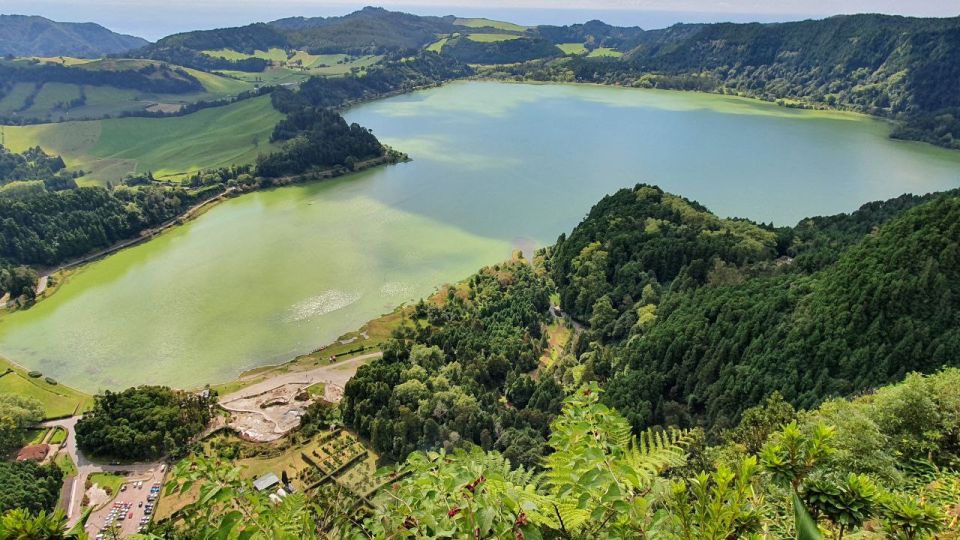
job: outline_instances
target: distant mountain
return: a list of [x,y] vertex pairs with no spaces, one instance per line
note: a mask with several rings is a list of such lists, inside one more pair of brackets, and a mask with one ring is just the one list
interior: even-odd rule
[[156,42],[151,48],[157,49],[181,47],[197,51],[209,50],[232,49],[240,52],[251,53],[257,50],[267,50],[274,47],[283,48],[288,48],[290,43],[284,34],[268,25],[263,23],[255,23],[248,26],[188,32],[171,35]]
[[317,51],[331,51],[354,50],[380,51],[388,49],[410,49],[422,47],[436,40],[437,35],[450,33],[459,29],[454,23],[455,17],[420,16],[373,7],[366,7],[360,10],[341,17],[290,18],[274,21],[271,25],[287,33],[292,45]]
[[0,15],[0,55],[29,56],[67,56],[92,58],[123,52],[142,47],[150,42],[138,37],[119,34],[95,23],[71,23],[57,22],[38,16],[8,15]]

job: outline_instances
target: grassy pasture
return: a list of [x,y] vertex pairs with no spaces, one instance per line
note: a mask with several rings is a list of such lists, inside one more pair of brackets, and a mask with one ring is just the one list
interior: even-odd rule
[[81,90],[80,86],[74,84],[58,83],[45,83],[35,97],[32,106],[24,112],[24,116],[40,116],[50,114],[56,115],[57,111],[62,111],[69,102],[81,96]]
[[586,53],[587,49],[583,43],[563,43],[556,46],[567,55],[581,55]]
[[622,52],[609,48],[600,47],[593,50],[588,54],[588,57],[614,57],[618,58],[623,56]]
[[288,57],[287,51],[280,48],[272,48],[267,51],[257,50],[252,54],[242,52],[230,49],[209,50],[201,51],[205,55],[216,58],[223,58],[232,61],[236,61],[251,58],[258,58],[276,62],[286,61]]
[[370,55],[355,57],[344,54],[312,55],[299,50],[295,56],[281,65],[277,64],[273,65],[262,72],[256,73],[228,70],[217,71],[225,79],[249,86],[256,84],[274,85],[283,84],[294,84],[302,82],[312,76],[322,76],[331,77],[342,76],[350,73],[353,67],[364,68],[374,65],[382,59],[382,55]]
[[59,452],[53,462],[61,469],[65,477],[75,476],[78,472],[75,464],[70,456],[67,452]]
[[10,370],[7,374],[0,377],[0,393],[8,393],[37,398],[43,406],[45,418],[68,416],[85,409],[92,404],[92,397],[75,390],[62,384],[52,385],[46,382],[44,377],[32,378],[27,375],[27,371],[5,360],[0,357],[0,373]]
[[473,41],[485,43],[489,43],[518,39],[522,36],[510,34],[482,33],[467,34],[467,38]]
[[519,32],[523,32],[527,30],[527,27],[518,25],[513,23],[482,18],[459,18],[454,21],[455,25],[463,26],[471,28],[493,28],[506,31]]
[[426,47],[426,50],[432,52],[441,53],[443,48],[449,39],[448,37],[444,37],[431,44]]
[[157,177],[174,179],[204,168],[253,162],[259,153],[269,153],[274,147],[269,142],[270,133],[283,115],[272,108],[268,95],[220,107],[205,109],[186,116],[159,119],[147,118],[128,118],[46,124],[6,128],[8,147],[18,152],[37,144],[49,152],[62,155],[69,167],[88,171],[81,183],[93,184],[119,180],[128,174],[152,171]]
[[[184,71],[197,79],[203,86],[204,90],[183,94],[159,94],[106,86],[79,85],[64,83],[45,83],[37,93],[31,106],[26,110],[19,112],[26,104],[27,98],[34,93],[36,85],[32,83],[18,83],[4,96],[0,97],[0,115],[10,115],[16,113],[26,118],[54,121],[96,119],[108,116],[119,116],[124,113],[147,110],[158,110],[175,111],[184,105],[201,101],[210,101],[231,97],[255,87],[251,82],[221,76],[188,68],[173,66]],[[123,71],[135,70],[158,62],[150,60],[109,58],[78,63],[65,62],[80,69]],[[86,96],[85,103],[66,110],[61,106],[82,95]]]
[[97,60],[95,59],[68,57],[62,57],[36,57],[35,59],[43,63],[50,64],[57,64],[67,66],[74,66],[86,64]]
[[33,83],[25,83],[16,83],[0,100],[0,114],[10,114],[22,109],[27,98],[34,93],[36,85]]
[[58,445],[62,443],[66,440],[67,436],[67,431],[63,428],[58,426],[54,428],[54,431],[47,444],[54,445]]

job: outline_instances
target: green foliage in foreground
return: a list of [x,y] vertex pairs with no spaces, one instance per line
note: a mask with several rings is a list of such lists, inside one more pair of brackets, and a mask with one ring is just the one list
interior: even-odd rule
[[8,511],[0,517],[0,540],[87,540],[88,536],[84,529],[89,510],[73,527],[67,528],[67,517],[61,509],[49,513],[42,511],[36,514],[31,514],[28,510],[20,508]]
[[211,408],[215,401],[215,397],[203,397],[199,395],[170,389],[165,387],[142,386],[119,392],[108,391],[95,397],[95,403],[91,412],[85,415],[76,425],[77,442],[82,451],[89,455],[134,460],[155,459],[169,453],[173,454],[184,452],[190,441],[206,427],[212,416]]
[[[543,538],[593,539],[662,538],[689,540],[743,538],[840,538],[865,528],[882,529],[889,538],[956,538],[960,473],[932,467],[922,474],[907,461],[896,461],[900,480],[890,483],[865,470],[849,453],[859,433],[846,424],[840,428],[825,423],[835,418],[835,406],[798,414],[797,419],[767,431],[759,453],[747,452],[734,435],[720,446],[703,448],[696,431],[647,432],[634,437],[626,418],[599,402],[600,387],[594,384],[579,388],[565,400],[562,412],[551,425],[550,449],[539,472],[513,467],[500,453],[475,447],[414,453],[398,468],[380,472],[389,483],[379,498],[384,506],[367,515],[355,512],[342,493],[330,488],[312,497],[292,495],[275,505],[240,481],[240,470],[208,461],[180,463],[167,492],[180,493],[199,488],[199,498],[178,515],[184,529],[169,523],[157,530],[168,537],[201,538]],[[956,427],[956,413],[949,404],[958,401],[958,369],[927,377],[913,376],[907,382],[852,401],[836,402],[850,408],[913,407],[910,396],[920,384],[939,405],[944,424]],[[740,434],[767,423],[758,420],[783,416],[784,409],[775,398],[768,407],[758,408]],[[930,449],[928,457],[940,463],[956,453],[955,432]],[[895,438],[900,427],[881,427],[882,437]],[[903,422],[918,430],[931,428],[906,417]],[[872,452],[885,453],[902,444],[899,440]]]

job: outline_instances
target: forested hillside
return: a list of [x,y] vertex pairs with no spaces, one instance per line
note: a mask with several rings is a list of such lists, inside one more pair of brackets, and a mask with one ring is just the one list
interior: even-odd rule
[[97,24],[57,22],[39,16],[7,15],[0,15],[0,55],[52,57],[50,56],[69,56],[85,58],[98,58],[105,55],[125,52],[146,45],[148,42],[142,38],[115,33]]
[[418,304],[411,325],[402,329],[385,347],[383,358],[363,367],[347,385],[342,408],[345,423],[369,439],[376,450],[397,461],[416,449],[456,445],[465,440],[486,448],[500,450],[520,464],[535,464],[543,450],[550,421],[558,413],[564,391],[551,377],[536,382],[527,375],[537,368],[546,340],[542,326],[548,321],[549,285],[525,260],[517,260],[481,270],[462,285],[448,287],[433,300]]
[[561,237],[548,260],[566,309],[589,324],[593,343],[586,351],[594,364],[604,358],[604,365],[590,367],[602,381],[609,377],[608,402],[622,411],[638,429],[653,424],[703,425],[715,430],[734,425],[742,411],[776,389],[794,405],[809,407],[830,396],[848,395],[902,378],[909,371],[929,372],[955,363],[960,352],[958,266],[960,200],[955,193],[923,197],[902,197],[886,203],[873,203],[850,215],[806,220],[794,228],[771,230],[741,221],[720,220],[697,205],[645,185],[605,198],[567,238]]

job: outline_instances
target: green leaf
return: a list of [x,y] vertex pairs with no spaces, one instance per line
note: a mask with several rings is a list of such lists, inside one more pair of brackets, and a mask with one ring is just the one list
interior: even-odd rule
[[800,500],[798,495],[794,491],[793,496],[793,505],[794,509],[797,533],[797,540],[822,540],[822,539],[815,521],[813,520]]

